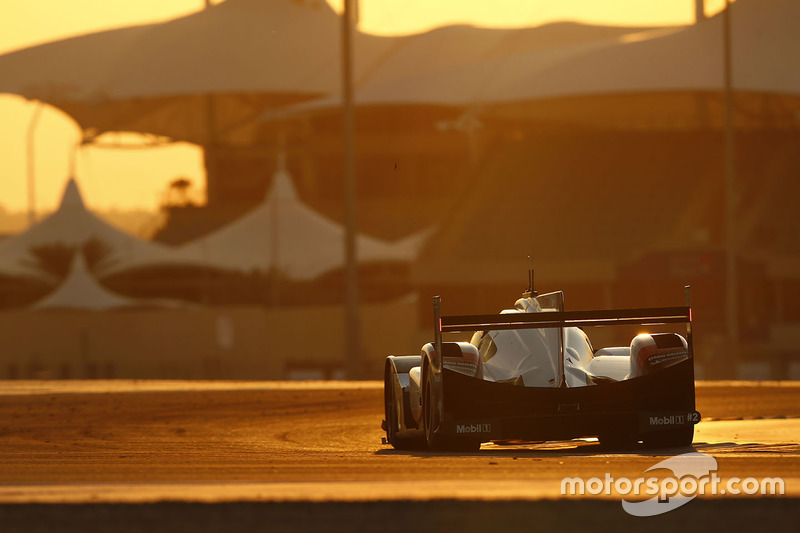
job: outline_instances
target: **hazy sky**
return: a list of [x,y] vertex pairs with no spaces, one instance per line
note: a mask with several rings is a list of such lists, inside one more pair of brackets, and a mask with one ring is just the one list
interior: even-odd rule
[[[567,20],[626,25],[663,25],[692,23],[694,18],[694,0],[495,0],[491,2],[467,0],[360,0],[361,31],[386,34],[411,33],[450,23],[465,23],[493,27],[526,26],[557,20]],[[167,20],[204,8],[205,0],[0,0],[0,53],[80,34],[136,24]],[[156,208],[169,181],[179,176],[188,177],[200,187],[205,187],[201,151],[195,146],[181,144],[164,148],[130,151],[82,147],[75,157],[76,176],[90,206],[106,208]],[[37,211],[53,210],[60,196],[80,134],[73,121],[55,108],[45,107],[34,135]],[[27,209],[27,131],[35,106],[19,97],[0,94],[0,206],[15,210]],[[724,4],[724,0],[706,0],[706,12],[715,12]],[[342,0],[328,0],[338,11]]]

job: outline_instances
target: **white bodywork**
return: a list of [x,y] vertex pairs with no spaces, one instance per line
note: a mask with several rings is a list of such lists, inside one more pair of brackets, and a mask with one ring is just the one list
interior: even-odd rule
[[[478,347],[483,365],[483,378],[489,381],[509,381],[529,387],[551,387],[557,385],[558,379],[560,350],[558,329],[525,329],[476,332],[470,342]],[[610,378],[616,381],[626,379],[630,373],[630,347],[606,348],[595,353],[587,336],[579,327],[565,327],[563,333],[565,379],[567,387],[579,387],[588,385],[587,375]],[[538,301],[532,298],[520,298],[513,309],[505,310],[501,314],[556,311],[554,309],[542,309]]]
[[[560,337],[558,328],[533,328],[478,331],[473,334],[469,343],[477,348],[481,364],[480,378],[488,381],[511,383],[518,386],[535,387],[557,387],[559,382]],[[630,346],[604,348],[594,351],[588,336],[579,327],[563,327],[564,382],[567,387],[581,387],[595,384],[600,380],[622,381],[639,375],[637,361],[640,353],[656,345],[651,334],[641,334],[633,338]],[[513,309],[504,310],[500,314],[535,313],[554,312],[555,308],[542,308],[538,298],[525,297],[517,300]],[[410,373],[412,399],[417,400],[421,386],[421,367],[415,367]],[[687,343],[683,337],[676,335],[685,353]],[[561,293],[543,296],[542,300],[549,301],[546,297]],[[418,402],[412,401],[411,405],[416,406]],[[449,366],[445,360],[445,367]]]

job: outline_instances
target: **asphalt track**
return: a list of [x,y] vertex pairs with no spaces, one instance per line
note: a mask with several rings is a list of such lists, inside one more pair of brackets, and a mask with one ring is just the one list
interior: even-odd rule
[[[254,530],[485,531],[490,529],[539,530],[663,530],[796,528],[800,506],[800,383],[698,382],[696,403],[704,418],[696,430],[694,447],[680,450],[629,450],[616,454],[589,440],[510,446],[487,444],[474,454],[401,453],[381,444],[382,386],[379,382],[338,383],[69,381],[23,382],[0,382],[0,531],[211,531]],[[695,451],[715,457],[720,479],[782,477],[785,495],[702,495],[679,509],[657,516],[639,519],[624,512],[619,493],[577,496],[560,494],[563,477],[637,479],[653,465],[676,454]]]

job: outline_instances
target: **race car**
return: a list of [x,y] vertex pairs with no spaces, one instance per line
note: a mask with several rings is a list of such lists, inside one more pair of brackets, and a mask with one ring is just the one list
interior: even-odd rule
[[[609,448],[690,446],[700,414],[696,410],[691,325],[690,287],[685,288],[686,306],[564,312],[562,291],[538,295],[531,285],[513,307],[495,315],[441,316],[441,297],[434,297],[434,341],[423,346],[420,355],[386,357],[384,379],[385,418],[382,425],[386,435],[384,441],[399,450],[428,448],[434,451],[476,451],[484,443],[539,442],[597,436],[602,445]],[[685,334],[658,332],[637,334],[628,345],[594,350],[584,328],[596,326],[685,324]],[[473,332],[470,342],[443,342],[442,335],[455,332]]]

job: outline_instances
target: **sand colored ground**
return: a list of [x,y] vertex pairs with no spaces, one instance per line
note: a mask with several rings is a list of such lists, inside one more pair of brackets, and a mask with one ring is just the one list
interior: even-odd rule
[[[310,524],[294,512],[310,502],[318,502],[316,510],[354,519],[357,508],[366,514],[413,505],[438,520],[462,506],[458,501],[477,502],[485,518],[498,510],[484,503],[518,502],[507,511],[520,519],[526,501],[547,516],[562,505],[542,507],[542,502],[560,498],[560,480],[567,476],[602,477],[607,473],[634,478],[659,461],[673,454],[692,450],[633,450],[620,454],[609,453],[592,440],[509,447],[487,444],[477,453],[464,455],[397,452],[381,443],[382,391],[381,383],[174,382],[124,381],[94,382],[0,382],[0,518],[16,524],[45,524],[48,513],[73,513],[90,530],[93,516],[79,509],[87,506],[141,523],[143,508],[158,509],[168,520],[190,517],[216,516],[222,507],[244,510],[251,521],[267,511],[290,526]],[[716,457],[721,478],[783,476],[788,494],[782,498],[738,498],[751,515],[771,510],[773,521],[798,513],[776,502],[800,495],[800,384],[784,383],[698,383],[697,404],[705,419],[697,428],[693,449]],[[565,499],[584,512],[593,506],[609,516],[621,514],[618,497],[601,498],[605,503]],[[696,505],[695,513],[728,505],[729,498],[709,497]],[[430,509],[425,502],[447,500],[446,507]],[[35,502],[48,503],[34,514]],[[371,511],[361,508],[372,501]],[[245,502],[262,502],[262,508]],[[204,525],[214,521],[197,518]],[[55,505],[59,502],[85,505]]]

